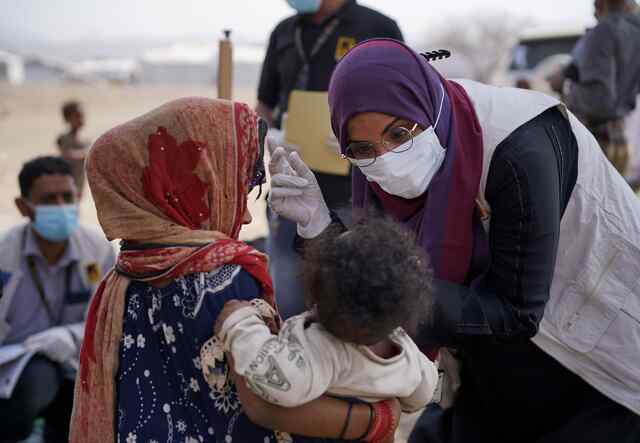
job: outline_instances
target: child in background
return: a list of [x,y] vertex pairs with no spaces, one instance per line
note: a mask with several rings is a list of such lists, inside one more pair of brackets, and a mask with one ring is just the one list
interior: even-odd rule
[[85,158],[89,147],[89,142],[80,138],[79,133],[80,129],[84,126],[84,113],[80,104],[75,101],[69,101],[64,103],[61,109],[63,119],[68,124],[69,130],[58,137],[57,144],[61,155],[71,166],[72,172],[80,198],[82,195],[85,180],[84,165]]
[[[356,398],[369,403],[390,398],[398,398],[404,411],[412,412],[424,407],[432,398],[438,379],[436,367],[419,350],[407,333],[414,331],[418,321],[426,316],[430,305],[431,275],[427,258],[409,233],[392,221],[374,219],[357,225],[347,233],[331,227],[306,247],[303,274],[308,311],[285,322],[278,335],[273,335],[262,319],[269,315],[260,304],[234,300],[228,302],[216,321],[216,339],[233,358],[236,372],[246,378],[249,387],[266,401],[288,407],[304,404],[326,393],[337,396]],[[372,417],[377,416],[372,407]]]

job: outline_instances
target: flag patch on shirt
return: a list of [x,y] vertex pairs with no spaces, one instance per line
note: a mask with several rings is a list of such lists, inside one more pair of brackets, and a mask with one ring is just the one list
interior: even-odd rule
[[95,263],[91,263],[86,265],[85,269],[88,282],[92,285],[94,285],[98,283],[101,277],[101,272],[99,266]]
[[335,56],[335,60],[338,61],[345,56],[348,51],[356,45],[356,39],[352,37],[344,37],[342,36],[338,38],[336,47]]

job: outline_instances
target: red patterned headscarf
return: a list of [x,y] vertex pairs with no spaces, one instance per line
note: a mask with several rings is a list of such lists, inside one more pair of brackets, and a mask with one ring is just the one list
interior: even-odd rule
[[105,277],[90,305],[80,359],[79,377],[76,387],[70,439],[72,443],[115,442],[115,377],[118,367],[118,354],[122,331],[126,289],[131,279],[161,284],[187,274],[210,271],[225,264],[239,264],[261,284],[263,298],[275,308],[272,283],[268,273],[266,256],[237,240],[259,156],[258,117],[246,104],[203,98],[186,98],[171,102],[107,132],[94,143],[86,163],[87,176],[102,228],[109,239],[122,239],[129,243],[147,245],[143,249],[120,252],[116,268]]

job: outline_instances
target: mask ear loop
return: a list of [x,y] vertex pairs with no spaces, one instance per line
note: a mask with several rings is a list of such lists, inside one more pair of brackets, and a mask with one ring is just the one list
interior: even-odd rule
[[445,94],[444,87],[442,83],[441,84],[441,88],[442,96],[441,100],[437,117],[435,122],[433,126],[434,132],[436,128],[440,118],[443,106]]
[[[451,52],[444,49],[433,51],[427,51],[420,54],[427,62],[449,58],[451,56]],[[435,122],[433,126],[434,130],[437,126],[439,120],[443,105],[444,99],[444,88],[441,82],[442,97],[439,110],[438,115]]]

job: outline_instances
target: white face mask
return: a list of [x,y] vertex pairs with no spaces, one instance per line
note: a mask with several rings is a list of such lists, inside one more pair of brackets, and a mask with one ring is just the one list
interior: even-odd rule
[[[359,167],[361,171],[369,181],[377,183],[387,193],[407,199],[417,198],[425,192],[433,178],[442,165],[445,157],[445,152],[435,132],[442,108],[444,99],[444,88],[442,87],[442,100],[434,126],[428,128],[404,144],[397,147],[398,153],[391,151],[377,157],[373,164],[366,166],[371,160],[365,160],[349,159],[353,164]],[[403,146],[413,143],[410,148],[403,152]]]

